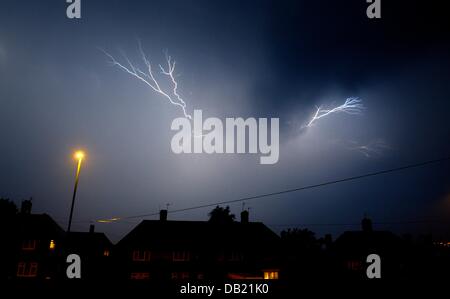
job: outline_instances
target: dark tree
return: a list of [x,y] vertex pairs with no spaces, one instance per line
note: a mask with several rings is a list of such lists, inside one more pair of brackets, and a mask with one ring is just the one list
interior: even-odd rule
[[4,280],[7,279],[10,270],[14,267],[13,262],[13,258],[16,254],[15,249],[15,239],[16,235],[15,218],[18,211],[16,206],[13,201],[4,198],[0,198],[0,235],[2,239],[2,244],[0,247],[0,280]]
[[8,199],[2,198],[0,198],[0,218],[4,219],[5,218],[10,218],[14,217],[17,213],[17,207],[14,202]]
[[231,214],[229,206],[225,207],[225,208],[218,206],[217,206],[208,214],[209,216],[209,222],[220,223],[232,223],[235,219],[235,215]]
[[305,250],[313,249],[317,249],[318,241],[315,237],[315,233],[307,229],[301,229],[296,228],[292,229],[284,230],[281,233],[281,238],[283,242],[292,246],[292,245],[298,248]]

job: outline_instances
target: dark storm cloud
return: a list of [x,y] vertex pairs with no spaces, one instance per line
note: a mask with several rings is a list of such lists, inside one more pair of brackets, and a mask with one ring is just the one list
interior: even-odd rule
[[[383,20],[370,20],[365,16],[366,2],[353,0],[343,4],[339,1],[284,1],[274,2],[267,26],[267,61],[269,65],[266,78],[262,76],[260,84],[254,87],[255,96],[260,100],[266,99],[270,108],[275,109],[282,107],[289,109],[291,101],[270,101],[274,98],[299,99],[310,102],[326,93],[328,89],[337,87],[349,96],[354,95],[360,89],[416,62],[425,62],[433,59],[432,64],[441,63],[448,64],[448,56],[444,53],[449,50],[448,31],[448,21],[443,10],[433,6],[425,6],[421,1],[399,1],[383,3]],[[429,83],[433,78],[423,78]],[[280,97],[280,90],[285,93]]]
[[[65,1],[2,1],[0,13],[0,117],[1,154],[0,195],[17,198],[34,195],[36,211],[51,213],[64,227],[70,199],[73,164],[69,155],[75,147],[85,147],[89,154],[81,178],[76,218],[88,222],[75,224],[77,229],[85,229],[90,219],[153,212],[169,203],[176,208],[230,199],[318,182],[442,156],[450,152],[448,122],[450,77],[448,19],[438,3],[427,4],[423,1],[383,1],[382,20],[368,20],[365,15],[366,1],[91,1],[83,0],[82,20],[75,21],[65,18]],[[120,49],[138,64],[137,38],[141,39],[147,54],[155,65],[164,61],[164,49],[176,59],[181,92],[190,110],[202,108],[206,117],[279,117],[282,128],[280,162],[272,167],[260,166],[254,156],[204,156],[174,155],[170,150],[170,122],[181,115],[178,110],[153,93],[144,85],[109,64],[98,46],[120,57]],[[448,198],[448,174],[442,165],[409,172],[248,203],[252,208],[251,218],[273,224],[358,221],[364,211],[380,221],[424,217],[442,199]],[[326,118],[308,131],[299,131],[314,111],[316,105],[340,104],[349,96],[361,97],[366,107],[363,115],[351,116],[341,114]],[[354,149],[355,145],[381,144],[380,154],[369,158]],[[116,240],[134,224],[126,223],[102,227]],[[200,210],[188,214],[172,215],[181,219],[204,219],[208,211]],[[237,205],[232,207],[236,214],[241,208]]]

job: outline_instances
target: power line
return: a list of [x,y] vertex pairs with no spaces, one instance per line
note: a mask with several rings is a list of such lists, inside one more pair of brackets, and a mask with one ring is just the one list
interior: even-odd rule
[[[232,200],[223,201],[194,206],[180,209],[171,210],[167,213],[175,213],[188,211],[221,205],[257,199],[301,191],[311,189],[322,187],[335,184],[357,180],[369,177],[376,176],[409,169],[415,168],[447,161],[450,160],[450,156],[441,158],[412,164],[411,164],[394,168],[349,177],[306,186],[299,187],[268,193],[261,194],[253,196],[244,197]],[[118,220],[148,217],[159,215],[158,211],[153,213],[136,215],[124,217],[117,217],[112,219],[102,220],[97,220],[97,222],[113,222]]]

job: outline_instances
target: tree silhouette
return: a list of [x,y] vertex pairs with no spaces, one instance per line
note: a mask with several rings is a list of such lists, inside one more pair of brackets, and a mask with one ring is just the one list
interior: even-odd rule
[[235,214],[231,214],[229,206],[225,207],[225,208],[218,206],[217,206],[208,214],[209,216],[209,222],[216,223],[224,224],[226,223],[230,223],[234,222],[235,218]]
[[0,198],[0,217],[1,219],[10,218],[14,217],[17,213],[17,207],[14,202],[8,199],[4,198]]
[[292,229],[284,230],[281,233],[281,238],[285,244],[289,244],[290,246],[294,246],[296,249],[309,250],[318,248],[318,241],[315,236],[315,233],[307,229],[301,229],[296,228]]
[[12,257],[16,255],[14,244],[15,246],[15,234],[16,232],[15,221],[14,221],[18,211],[16,206],[14,202],[8,199],[4,198],[0,198],[0,234],[2,238],[2,244],[0,247],[0,280],[5,280],[9,276],[8,272],[13,266],[13,261]]

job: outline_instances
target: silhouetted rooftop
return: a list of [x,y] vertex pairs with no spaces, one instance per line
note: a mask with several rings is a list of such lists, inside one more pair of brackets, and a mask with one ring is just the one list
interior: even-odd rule
[[213,223],[205,221],[171,221],[149,220],[144,220],[119,242],[117,246],[136,243],[154,246],[169,246],[179,244],[193,244],[200,243],[204,244],[206,242],[219,245],[238,243],[252,245],[256,245],[261,243],[272,244],[279,240],[279,236],[272,231],[261,222],[253,222],[245,223],[235,222],[224,224]]
[[14,228],[19,234],[23,234],[36,236],[47,237],[55,237],[55,233],[59,236],[63,236],[65,232],[49,215],[45,214],[23,214],[19,213],[15,219],[15,224]]
[[94,248],[102,248],[111,247],[112,245],[111,241],[107,237],[104,233],[96,232],[70,232],[67,237],[67,246],[72,244],[78,246],[88,246]]

